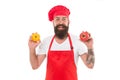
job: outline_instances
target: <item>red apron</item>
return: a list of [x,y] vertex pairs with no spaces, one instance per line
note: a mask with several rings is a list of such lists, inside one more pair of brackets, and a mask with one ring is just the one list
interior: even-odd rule
[[71,38],[70,37],[68,33],[69,43],[70,41],[71,50],[60,51],[56,50],[58,51],[52,50],[50,50],[54,39],[54,36],[50,44],[48,52],[47,65],[46,76],[46,80],[78,80],[77,77],[77,71],[76,66],[74,60],[74,54],[72,44]]

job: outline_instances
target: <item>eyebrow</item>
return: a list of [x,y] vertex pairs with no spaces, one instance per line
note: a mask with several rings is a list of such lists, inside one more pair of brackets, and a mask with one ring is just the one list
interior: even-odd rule
[[[68,18],[65,16],[61,17],[64,18]],[[56,18],[60,18],[59,15],[58,17],[54,17]]]

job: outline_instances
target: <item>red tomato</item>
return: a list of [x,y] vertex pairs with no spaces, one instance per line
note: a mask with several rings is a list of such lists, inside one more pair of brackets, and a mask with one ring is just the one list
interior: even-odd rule
[[80,40],[84,42],[85,42],[89,39],[90,35],[86,30],[85,32],[83,31],[80,35]]

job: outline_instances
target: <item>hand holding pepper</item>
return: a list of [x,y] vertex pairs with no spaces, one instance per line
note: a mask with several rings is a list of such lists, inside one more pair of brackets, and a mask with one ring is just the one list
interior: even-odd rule
[[37,33],[32,33],[32,34],[29,38],[28,47],[29,45],[30,50],[33,50],[33,52],[38,45],[39,45],[40,41],[40,35]]

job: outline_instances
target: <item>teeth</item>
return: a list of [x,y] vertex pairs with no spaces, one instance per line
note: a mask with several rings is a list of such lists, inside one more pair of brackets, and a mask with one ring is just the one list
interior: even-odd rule
[[62,28],[64,27],[60,27],[58,28]]
[[63,30],[65,28],[63,26],[59,26],[58,28],[59,30]]
[[63,26],[59,26],[59,28],[63,28]]

